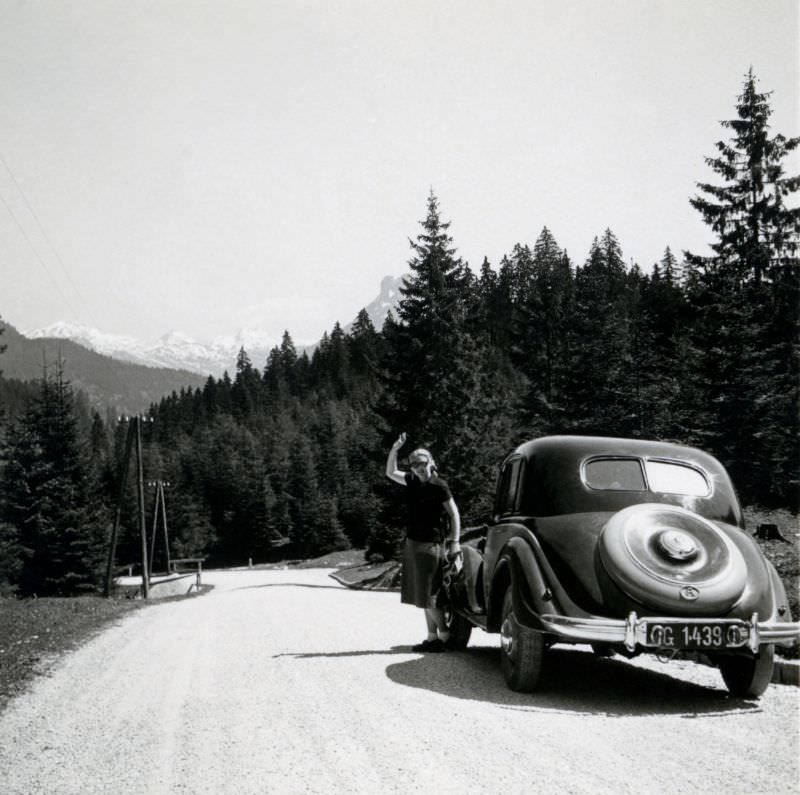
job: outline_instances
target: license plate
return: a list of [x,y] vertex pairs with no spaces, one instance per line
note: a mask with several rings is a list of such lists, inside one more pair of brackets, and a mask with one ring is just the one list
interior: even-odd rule
[[749,636],[749,627],[745,624],[715,623],[647,623],[646,640],[648,646],[666,649],[689,649],[708,650],[732,648],[745,645]]

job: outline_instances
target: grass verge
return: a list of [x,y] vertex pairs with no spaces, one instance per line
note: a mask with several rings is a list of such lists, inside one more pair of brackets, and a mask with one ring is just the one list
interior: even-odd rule
[[0,711],[13,696],[21,693],[35,675],[44,671],[49,663],[64,653],[76,648],[106,627],[134,610],[143,606],[144,602],[125,599],[105,599],[96,595],[70,598],[55,597],[32,599],[0,598]]

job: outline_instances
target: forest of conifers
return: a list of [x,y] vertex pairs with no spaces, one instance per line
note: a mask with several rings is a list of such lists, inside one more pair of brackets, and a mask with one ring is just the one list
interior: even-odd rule
[[[436,196],[431,192],[412,251],[399,309],[377,330],[363,310],[348,334],[337,323],[311,355],[298,355],[288,331],[265,362],[251,362],[243,349],[230,376],[208,379],[203,389],[181,391],[152,406],[141,424],[145,481],[164,481],[172,557],[205,556],[208,565],[240,565],[284,557],[310,556],[351,546],[392,557],[404,528],[396,489],[383,475],[386,450],[401,430],[409,435],[405,453],[420,445],[431,449],[468,526],[489,515],[497,469],[505,454],[523,440],[547,434],[589,434],[670,440],[701,447],[718,457],[728,469],[744,503],[798,509],[799,412],[798,338],[800,210],[791,206],[800,180],[784,173],[783,162],[800,140],[769,133],[769,94],[757,93],[751,70],[715,156],[706,160],[719,182],[698,184],[698,194],[689,199],[709,226],[709,256],[666,250],[647,268],[626,264],[621,244],[610,229],[597,236],[584,261],[573,262],[545,227],[533,244],[515,244],[499,263],[485,262],[474,272],[461,260]],[[22,410],[1,420],[3,455],[0,502],[0,591],[28,594],[77,593],[102,584],[128,423],[109,424],[77,404],[57,365],[32,388]],[[140,544],[134,476],[125,491],[116,564],[138,561]],[[148,485],[148,525],[155,490]]]

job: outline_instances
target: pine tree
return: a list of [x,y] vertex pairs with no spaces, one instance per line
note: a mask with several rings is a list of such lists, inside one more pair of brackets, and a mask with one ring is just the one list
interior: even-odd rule
[[97,588],[101,580],[104,560],[105,524],[98,495],[98,482],[87,453],[87,444],[79,435],[70,384],[64,380],[61,363],[52,379],[45,372],[37,398],[30,404],[20,422],[12,429],[9,439],[8,462],[4,472],[4,490],[6,498],[6,518],[17,530],[22,562],[17,578],[20,590],[25,595],[73,594]]
[[14,525],[0,520],[0,597],[14,594],[17,590],[20,577],[24,565],[23,558],[24,551],[21,545],[18,530]]
[[350,547],[349,541],[343,530],[338,517],[339,511],[336,498],[326,495],[322,495],[317,503],[316,508],[316,514],[313,518],[314,531],[313,529],[311,553],[315,555],[323,555],[335,551],[344,550]]
[[697,183],[704,196],[696,196],[689,200],[718,237],[711,245],[714,254],[709,257],[686,254],[691,266],[713,272],[723,268],[734,284],[753,282],[758,285],[764,277],[773,281],[783,267],[795,265],[800,233],[800,207],[788,207],[786,199],[800,187],[800,175],[785,177],[783,161],[800,143],[800,137],[787,139],[782,135],[769,136],[769,118],[772,112],[769,103],[770,93],[757,93],[756,80],[752,66],[746,75],[742,93],[737,100],[737,118],[722,121],[721,126],[734,132],[731,141],[717,141],[718,156],[706,158],[707,165],[726,182],[722,185]]
[[179,482],[166,496],[167,511],[169,519],[170,547],[170,554],[176,558],[205,556],[206,552],[212,548],[217,539],[206,508],[187,482]]
[[297,360],[296,348],[288,331],[284,331],[281,346],[274,346],[269,353],[263,377],[264,382],[267,388],[267,401],[271,410],[275,410],[285,402],[291,395],[296,394],[297,388],[295,376],[295,371]]
[[330,346],[327,365],[330,375],[330,379],[333,385],[333,394],[336,399],[342,399],[349,393],[352,382],[350,354],[345,335],[339,323],[336,322],[330,336]]
[[271,494],[274,499],[269,508],[270,525],[280,538],[287,538],[291,536],[293,523],[291,508],[292,500],[290,489],[291,471],[290,473],[291,454],[298,431],[290,411],[285,407],[270,417],[270,424],[266,434],[267,442],[264,449],[266,473],[270,483]]
[[571,266],[564,252],[560,250],[550,231],[545,227],[537,240],[531,258],[525,261],[526,273],[520,284],[516,311],[514,358],[519,368],[528,380],[527,396],[524,413],[527,435],[533,436],[560,431],[564,423],[565,405],[563,368],[569,354],[565,344],[567,337],[567,319],[571,310],[573,288]]
[[619,244],[612,231],[607,229],[602,238],[594,240],[585,265],[576,270],[573,310],[566,322],[568,330],[566,341],[569,359],[565,390],[568,398],[568,409],[565,421],[567,428],[573,432],[611,436],[626,435],[633,430],[629,405],[630,311],[626,270]]
[[387,352],[384,363],[388,376],[381,412],[387,424],[384,446],[400,431],[408,432],[409,445],[431,447],[443,474],[449,478],[455,494],[460,492],[463,511],[469,511],[469,497],[477,472],[476,453],[481,441],[479,437],[482,358],[478,340],[469,328],[471,313],[476,302],[477,288],[467,267],[457,255],[448,232],[449,224],[441,220],[437,198],[431,193],[428,200],[427,214],[416,241],[410,241],[413,256],[409,263],[411,273],[400,289],[399,322],[385,324]]
[[700,380],[699,411],[705,415],[705,445],[721,456],[746,500],[758,494],[777,501],[797,503],[797,462],[800,458],[798,415],[800,408],[800,374],[797,354],[800,349],[798,246],[800,242],[800,208],[789,206],[788,199],[800,188],[800,176],[785,176],[783,161],[800,143],[800,139],[769,134],[770,94],[757,92],[755,76],[751,67],[736,105],[737,118],[721,122],[724,128],[733,132],[730,142],[717,142],[718,156],[705,159],[711,170],[725,181],[722,185],[698,183],[702,195],[689,200],[715,234],[711,257],[685,253],[688,265],[687,288],[694,314],[693,363]]
[[688,369],[688,358],[686,354],[688,339],[687,331],[689,318],[686,298],[680,286],[681,268],[668,246],[661,260],[654,264],[651,277],[639,276],[638,285],[634,288],[638,295],[637,308],[631,324],[631,355],[635,376],[635,404],[632,408],[638,420],[638,433],[649,438],[689,440],[689,428],[693,398],[693,380]]
[[318,529],[318,514],[321,495],[318,484],[311,443],[304,433],[299,431],[289,452],[288,480],[286,487],[289,498],[289,513],[291,520],[289,535],[294,549],[301,554],[309,555],[316,550],[316,533]]
[[231,391],[233,406],[236,417],[240,420],[247,420],[258,413],[262,404],[262,386],[260,376],[253,366],[245,350],[241,348],[237,356],[236,369],[236,375]]
[[349,349],[349,358],[354,378],[351,391],[348,397],[356,406],[368,406],[376,400],[380,388],[379,373],[379,362],[382,351],[382,337],[375,329],[366,309],[361,309],[347,338]]

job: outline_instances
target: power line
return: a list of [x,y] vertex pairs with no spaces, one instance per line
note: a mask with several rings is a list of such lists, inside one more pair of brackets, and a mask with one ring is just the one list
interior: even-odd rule
[[64,302],[67,306],[74,317],[78,318],[78,315],[65,295],[50,270],[37,250],[17,218],[15,214],[4,197],[0,194],[0,198],[25,239],[29,246],[47,274]]
[[[60,266],[70,285],[80,301],[92,325],[98,326],[81,292],[73,281],[67,268],[39,218],[4,157],[0,153],[0,159],[24,202],[29,212],[34,219],[45,240]],[[43,259],[34,246],[7,202],[3,197],[3,202],[34,253],[42,265],[69,309],[75,317],[79,317],[59,286]]]

